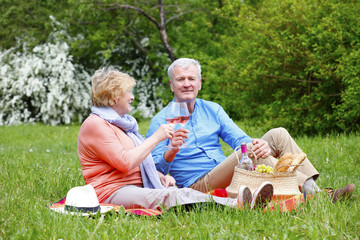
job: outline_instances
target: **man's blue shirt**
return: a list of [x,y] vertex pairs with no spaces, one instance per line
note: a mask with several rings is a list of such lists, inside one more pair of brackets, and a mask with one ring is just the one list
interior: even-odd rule
[[[181,188],[190,186],[220,163],[225,160],[226,157],[221,149],[220,138],[234,149],[243,142],[249,143],[252,139],[241,130],[226,113],[219,104],[201,99],[196,99],[194,110],[190,119],[185,126],[190,132],[185,142],[193,148],[183,148],[176,154],[175,158],[172,162],[168,163],[164,160],[163,155],[166,150],[165,146],[168,145],[170,140],[166,140],[158,144],[152,152],[152,154],[157,170],[165,174],[169,173],[175,178],[177,186]],[[158,129],[161,124],[166,124],[165,116],[167,108],[165,106],[152,120],[146,137],[150,136]],[[177,130],[180,126],[176,126]]]

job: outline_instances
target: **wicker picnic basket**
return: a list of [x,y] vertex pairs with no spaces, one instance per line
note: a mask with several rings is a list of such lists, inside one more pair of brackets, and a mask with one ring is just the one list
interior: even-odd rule
[[[234,173],[231,183],[226,189],[228,197],[236,198],[237,196],[239,187],[243,185],[249,187],[252,193],[264,182],[267,181],[272,183],[274,188],[274,195],[281,196],[291,196],[300,194],[297,180],[295,171],[291,172],[275,172],[270,174],[266,173],[262,173],[254,171],[250,171],[242,169],[238,166],[235,166]],[[257,165],[257,159],[254,153],[255,159],[252,161]],[[237,149],[236,147],[235,153]],[[236,153],[237,159],[238,157]]]

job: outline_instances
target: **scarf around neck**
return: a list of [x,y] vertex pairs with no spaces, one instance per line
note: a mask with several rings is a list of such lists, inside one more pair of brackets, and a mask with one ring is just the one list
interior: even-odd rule
[[[126,114],[122,116],[119,116],[116,111],[109,107],[100,107],[92,106],[91,109],[92,113],[100,117],[110,123],[118,127],[124,131],[134,142],[137,147],[145,140],[138,132],[138,125],[136,119],[130,115]],[[145,159],[140,165],[141,174],[144,188],[156,189],[160,189],[164,188],[160,181],[151,153]]]

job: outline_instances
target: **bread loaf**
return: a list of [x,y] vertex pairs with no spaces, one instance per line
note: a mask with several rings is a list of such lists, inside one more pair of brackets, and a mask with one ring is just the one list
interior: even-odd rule
[[275,172],[285,172],[290,166],[292,162],[294,157],[296,157],[293,154],[288,152],[289,153],[285,153],[278,161],[275,166],[274,171]]
[[295,158],[293,160],[291,164],[292,166],[286,171],[292,172],[296,170],[305,159],[306,158],[306,154],[304,153],[298,153],[300,154],[295,154]]

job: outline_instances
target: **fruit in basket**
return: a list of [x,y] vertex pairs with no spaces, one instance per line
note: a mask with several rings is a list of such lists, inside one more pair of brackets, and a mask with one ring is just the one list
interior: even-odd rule
[[267,166],[266,169],[266,173],[270,173],[268,174],[273,173],[273,168],[269,166]]
[[262,173],[273,173],[273,168],[269,166],[267,166],[263,164],[259,165],[257,165],[255,169],[255,171]]

